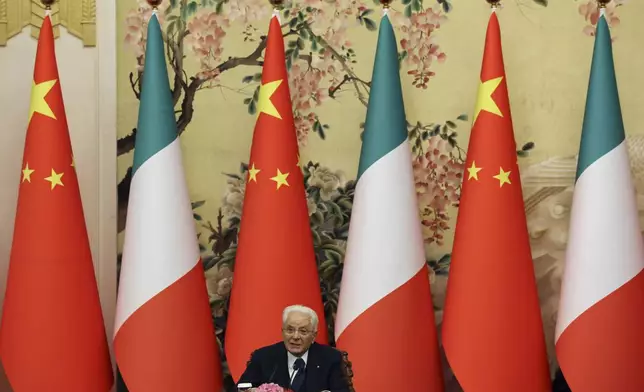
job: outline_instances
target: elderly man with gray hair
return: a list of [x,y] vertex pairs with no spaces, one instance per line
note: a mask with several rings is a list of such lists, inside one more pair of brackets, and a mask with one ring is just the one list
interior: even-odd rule
[[283,341],[272,345],[261,348],[253,352],[245,370],[239,381],[238,385],[244,384],[255,387],[265,383],[274,383],[297,392],[319,392],[323,391],[338,392],[348,392],[348,388],[342,372],[342,357],[340,352],[332,347],[320,344],[314,342],[318,329],[318,317],[314,309],[301,305],[293,305],[284,309],[282,319],[282,329]]

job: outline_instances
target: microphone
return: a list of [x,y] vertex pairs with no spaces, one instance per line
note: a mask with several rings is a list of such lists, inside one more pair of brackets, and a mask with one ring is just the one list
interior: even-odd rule
[[271,374],[269,378],[268,383],[271,383],[273,380],[273,378],[276,372],[277,368],[277,363],[275,363]]

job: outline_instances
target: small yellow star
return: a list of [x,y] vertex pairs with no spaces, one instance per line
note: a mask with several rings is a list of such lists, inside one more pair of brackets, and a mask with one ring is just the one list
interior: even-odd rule
[[272,95],[273,95],[282,82],[281,78],[280,80],[269,82],[260,86],[258,97],[257,108],[257,116],[258,118],[261,112],[279,119],[283,119],[271,100]]
[[27,162],[25,166],[25,167],[22,171],[23,176],[21,182],[26,182],[24,181],[31,182],[31,178],[30,177],[31,175],[35,170],[29,168],[29,166]]
[[29,121],[31,121],[34,113],[39,113],[43,115],[51,118],[56,119],[56,118],[48,103],[46,102],[45,98],[51,90],[58,80],[54,79],[37,84],[33,80],[32,82],[31,101],[29,115]]
[[51,184],[51,189],[53,190],[57,185],[64,186],[63,182],[62,181],[62,177],[64,174],[63,172],[59,173],[56,173],[54,169],[52,168],[51,172],[51,176],[45,178],[45,180],[50,182]]
[[255,165],[254,162],[251,168],[249,168],[249,171],[248,182],[255,181],[257,184],[257,175],[261,170],[255,168]]
[[468,180],[470,180],[473,178],[476,180],[478,180],[478,172],[483,169],[479,167],[476,167],[475,162],[474,160],[472,163],[472,166],[467,169],[469,173]]
[[75,160],[72,154],[71,161],[71,167],[74,167],[75,169]]
[[282,173],[278,168],[277,170],[277,174],[275,177],[269,178],[272,180],[276,182],[277,184],[277,188],[275,189],[281,189],[279,188],[283,185],[290,186],[287,181],[287,177],[289,176],[289,173]]
[[500,171],[498,175],[493,176],[493,178],[498,179],[500,182],[500,187],[502,187],[505,183],[510,184],[511,184],[510,178],[509,177],[511,172],[509,171],[505,172],[500,166]]
[[477,100],[474,113],[474,119],[473,123],[475,123],[479,115],[482,110],[495,114],[503,118],[503,115],[501,111],[498,107],[495,101],[493,100],[492,95],[498,87],[502,81],[503,77],[499,77],[483,82],[481,82],[479,87],[478,92]]
[[297,166],[301,169],[303,169],[303,164],[301,160],[301,156],[298,152],[297,157],[297,161],[296,166]]

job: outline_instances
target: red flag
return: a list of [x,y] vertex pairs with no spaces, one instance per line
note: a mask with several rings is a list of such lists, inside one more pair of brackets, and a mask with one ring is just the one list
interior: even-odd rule
[[298,146],[294,124],[285,61],[283,37],[277,17],[273,17],[270,23],[265,59],[257,107],[258,116],[253,137],[234,274],[234,281],[231,294],[225,344],[226,355],[232,376],[236,380],[241,376],[253,350],[281,340],[282,309],[293,304],[301,304],[311,307],[317,312],[319,319],[318,342],[327,343],[327,333],[305,194],[303,175],[299,166]]
[[470,139],[456,230],[444,312],[443,331],[443,342],[448,360],[457,379],[466,392],[543,392],[551,390],[543,329],[531,255],[504,68],[500,32],[497,16],[494,12],[489,20],[478,96]]
[[14,390],[21,392],[67,392],[108,391],[114,383],[106,336],[74,162],[57,67],[52,27],[50,17],[45,17],[39,37],[31,96],[29,119],[23,158],[21,178],[0,336],[0,354],[9,380]]

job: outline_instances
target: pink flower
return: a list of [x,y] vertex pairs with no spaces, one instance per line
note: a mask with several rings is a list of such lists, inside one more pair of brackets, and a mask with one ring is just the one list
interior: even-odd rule
[[439,245],[443,245],[444,237],[444,231],[449,229],[449,223],[448,208],[455,205],[459,201],[463,169],[463,165],[452,153],[454,148],[445,140],[439,136],[433,136],[428,139],[424,154],[417,157],[412,164],[416,186],[416,190],[421,210],[422,225],[424,226],[424,237],[426,242],[431,243],[435,242]]
[[190,46],[193,52],[200,62],[202,73],[197,76],[204,79],[217,76],[216,66],[220,62],[223,51],[223,40],[226,34],[223,28],[229,26],[228,19],[209,9],[202,9],[196,13],[194,17],[189,21],[187,27],[190,34],[185,38],[185,43]]
[[273,383],[269,383],[271,384],[263,384],[259,386],[256,390],[258,392],[284,392],[288,391],[278,385]]
[[[591,36],[595,36],[596,26],[599,19],[600,11],[598,6],[595,0],[588,0],[580,5],[578,9],[579,12],[589,24],[584,27],[583,30],[584,34]],[[610,27],[618,27],[621,21],[616,13],[616,8],[624,4],[626,0],[614,0],[606,5],[605,13],[606,21]]]
[[440,29],[441,23],[447,20],[445,16],[439,8],[436,12],[431,7],[421,12],[416,13],[406,20],[398,18],[396,20],[401,22],[402,26],[400,28],[402,38],[400,44],[406,56],[404,60],[406,65],[410,67],[408,74],[414,77],[413,85],[419,88],[427,89],[429,80],[436,74],[430,69],[435,61],[441,63],[445,61],[446,57],[445,53],[440,50],[440,46],[436,42],[435,37],[433,33]]

